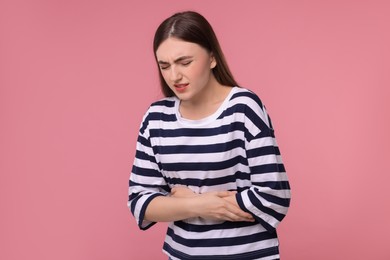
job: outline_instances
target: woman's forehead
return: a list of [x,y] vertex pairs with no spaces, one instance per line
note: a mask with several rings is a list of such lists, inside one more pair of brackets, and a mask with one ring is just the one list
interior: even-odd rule
[[200,54],[200,53],[205,50],[199,45],[195,43],[189,42],[179,39],[171,37],[162,42],[156,51],[156,56],[158,60],[167,61],[174,60],[180,57],[185,56],[195,56]]

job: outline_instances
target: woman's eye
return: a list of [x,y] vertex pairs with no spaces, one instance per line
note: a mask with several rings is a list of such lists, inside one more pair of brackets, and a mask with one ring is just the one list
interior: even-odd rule
[[160,66],[161,71],[162,70],[165,70],[169,68],[169,66]]
[[192,61],[186,61],[181,63],[183,64],[181,65],[185,66],[189,65]]

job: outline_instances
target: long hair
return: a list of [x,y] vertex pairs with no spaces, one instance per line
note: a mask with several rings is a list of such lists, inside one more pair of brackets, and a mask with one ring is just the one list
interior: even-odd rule
[[[153,51],[157,62],[156,52],[161,43],[170,37],[173,37],[188,42],[196,43],[211,53],[212,53],[216,60],[217,65],[212,70],[214,76],[219,83],[223,85],[236,86],[237,84],[229,68],[217,38],[210,24],[203,16],[196,12],[192,11],[188,11],[175,14],[163,21],[156,30],[153,43]],[[160,82],[162,91],[165,97],[175,96],[174,92],[169,87],[165,81],[158,66]]]

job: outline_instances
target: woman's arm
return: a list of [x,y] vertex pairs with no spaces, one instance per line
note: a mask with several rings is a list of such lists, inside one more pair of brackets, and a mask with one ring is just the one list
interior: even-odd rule
[[265,108],[262,104],[260,100],[252,95],[252,99],[249,99],[245,102],[248,106],[245,112],[246,119],[245,123],[247,131],[246,134],[246,154],[250,171],[250,176],[251,186],[236,194],[236,201],[242,210],[252,213],[255,219],[261,223],[267,230],[273,232],[286,215],[290,204],[291,195],[289,182],[276,140],[270,117],[269,117]]
[[[149,221],[158,222],[164,222],[181,220],[194,217],[198,217],[215,220],[234,221],[254,221],[252,215],[240,209],[235,199],[235,193],[227,191],[213,192],[198,194],[193,193],[190,189],[183,187],[177,187],[172,189],[171,196],[158,196],[151,201],[148,206],[145,213],[145,219]],[[234,201],[227,199],[229,197],[234,199]]]

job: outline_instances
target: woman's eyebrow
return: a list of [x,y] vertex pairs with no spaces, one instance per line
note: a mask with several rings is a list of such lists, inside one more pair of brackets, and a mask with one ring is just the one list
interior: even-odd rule
[[158,64],[165,65],[169,65],[169,63],[168,62],[159,60],[158,63]]
[[190,59],[193,57],[191,56],[182,56],[176,59],[175,60],[174,62],[177,63],[184,60]]
[[[193,58],[192,56],[181,56],[174,60],[174,63],[179,63],[181,61]],[[170,63],[165,61],[159,60],[158,63],[163,65],[168,64]]]

